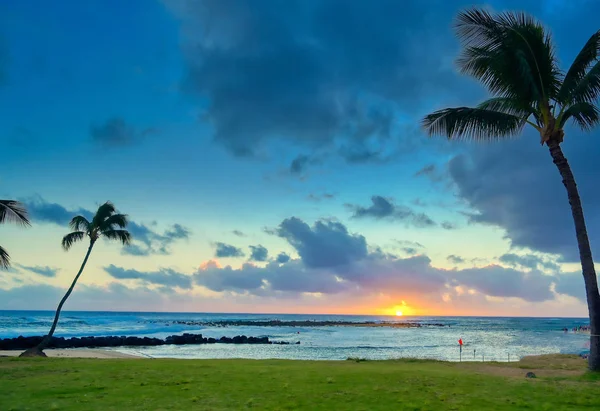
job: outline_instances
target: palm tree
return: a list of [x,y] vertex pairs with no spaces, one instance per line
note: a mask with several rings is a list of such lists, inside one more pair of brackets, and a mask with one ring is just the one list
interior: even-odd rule
[[113,204],[108,201],[99,207],[91,222],[84,217],[80,215],[73,217],[69,224],[70,227],[73,231],[62,238],[62,246],[66,252],[77,242],[84,239],[85,237],[89,237],[89,246],[82,264],[70,287],[58,305],[53,323],[49,332],[36,347],[27,350],[20,355],[22,356],[45,356],[43,351],[50,342],[56,328],[62,308],[64,304],[72,292],[78,280],[84,269],[96,241],[101,237],[111,240],[118,240],[124,245],[130,244],[131,240],[131,234],[125,229],[128,223],[128,219],[127,215],[117,213]]
[[[12,200],[0,200],[0,223],[9,222],[14,222],[23,226],[30,226],[30,224],[25,207],[22,203]],[[10,268],[10,257],[8,253],[4,248],[0,246],[0,269],[6,269]]]
[[443,109],[426,116],[421,123],[429,135],[443,135],[451,139],[463,139],[488,141],[518,135],[527,126],[533,127],[540,135],[542,145],[546,144],[566,189],[574,222],[586,292],[591,328],[589,369],[600,372],[600,297],[595,269],[580,198],[573,174],[560,146],[563,141],[565,124],[570,121],[583,130],[588,131],[600,122],[600,112],[597,102],[600,92],[600,31],[593,34],[579,53],[566,73],[559,69],[551,36],[539,21],[524,13],[507,12],[494,15],[481,9],[474,8],[459,13],[455,25],[456,32],[464,47],[458,63],[460,71],[481,81],[493,96],[476,107],[460,107]]

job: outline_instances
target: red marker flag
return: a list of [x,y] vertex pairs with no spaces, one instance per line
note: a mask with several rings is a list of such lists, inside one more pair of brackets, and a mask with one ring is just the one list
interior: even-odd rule
[[461,337],[458,341],[460,346],[462,347],[463,343],[462,339]]

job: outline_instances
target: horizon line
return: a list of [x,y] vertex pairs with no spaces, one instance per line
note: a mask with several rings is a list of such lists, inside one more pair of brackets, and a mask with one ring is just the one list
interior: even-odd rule
[[[242,312],[206,312],[184,311],[132,311],[110,310],[62,310],[63,314],[68,312],[77,313],[130,313],[134,314],[138,313],[147,314],[214,314],[241,315],[301,315],[308,316],[312,315],[327,316],[351,316],[374,317],[389,317],[401,319],[410,317],[415,318],[431,317],[454,318],[532,318],[539,319],[541,318],[550,319],[554,318],[559,319],[590,319],[586,316],[582,317],[568,316],[563,317],[557,316],[505,316],[483,315],[404,315],[400,316],[381,314],[342,314],[320,313],[286,313],[266,312],[262,313]],[[26,309],[0,309],[0,313],[5,312],[55,312],[55,309],[42,309],[38,310]]]

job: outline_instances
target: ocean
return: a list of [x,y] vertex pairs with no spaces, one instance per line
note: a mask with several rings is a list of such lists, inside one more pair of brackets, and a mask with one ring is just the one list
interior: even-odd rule
[[[143,336],[163,338],[169,335],[186,333],[202,333],[205,337],[268,336],[271,341],[287,341],[291,345],[253,345],[211,344],[199,345],[116,348],[119,352],[159,358],[223,358],[331,360],[344,360],[350,357],[369,359],[417,358],[460,361],[458,339],[463,339],[462,361],[518,361],[522,356],[558,353],[578,354],[589,349],[589,334],[561,331],[590,323],[586,318],[416,317],[358,316],[342,315],[171,313],[129,312],[66,312],[62,313],[55,335],[65,337],[98,336]],[[43,335],[49,330],[54,313],[50,311],[0,311],[0,339],[20,336]],[[288,321],[407,322],[423,324],[441,324],[444,326],[424,326],[416,328],[365,327],[347,326],[290,327],[280,326],[260,326],[260,322],[272,320]],[[243,326],[220,326],[214,322],[240,320],[251,323]],[[180,322],[213,323],[205,325],[189,325]]]

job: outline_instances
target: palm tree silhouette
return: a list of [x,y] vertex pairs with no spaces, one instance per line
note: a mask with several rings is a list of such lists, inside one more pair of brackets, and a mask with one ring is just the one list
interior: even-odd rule
[[494,15],[482,9],[475,8],[459,13],[455,28],[463,46],[462,54],[457,62],[461,72],[480,80],[494,96],[475,107],[460,107],[443,109],[426,116],[422,123],[429,135],[443,135],[451,139],[465,139],[489,141],[520,134],[526,126],[532,126],[540,135],[542,145],[546,144],[565,185],[572,213],[584,280],[591,327],[589,366],[591,370],[600,371],[600,297],[595,269],[580,198],[573,174],[560,146],[563,142],[565,125],[570,121],[585,131],[589,131],[600,122],[600,110],[596,104],[600,93],[600,30],[593,34],[579,53],[566,73],[559,68],[551,35],[539,21],[524,13],[507,12]]
[[73,217],[69,224],[70,227],[73,231],[62,238],[62,246],[66,252],[77,242],[89,236],[89,246],[82,264],[70,287],[58,305],[53,323],[49,332],[37,346],[23,352],[20,356],[47,356],[42,352],[50,342],[56,328],[60,315],[62,307],[72,292],[76,284],[84,269],[93,248],[97,240],[102,237],[107,239],[120,241],[124,245],[130,244],[131,240],[131,234],[125,229],[128,223],[128,219],[127,215],[117,213],[113,203],[106,202],[99,207],[91,222],[84,217],[80,215]]

